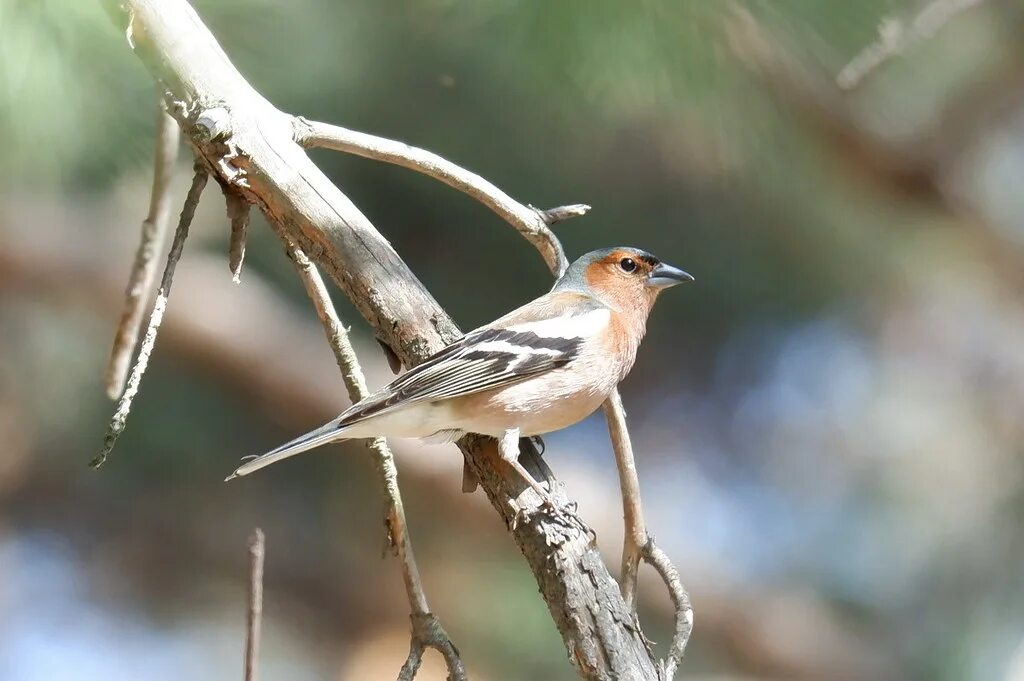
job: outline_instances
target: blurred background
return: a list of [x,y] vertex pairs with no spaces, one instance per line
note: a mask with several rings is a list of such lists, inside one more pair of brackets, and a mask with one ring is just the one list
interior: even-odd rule
[[[1024,681],[1024,42],[1024,3],[1019,0],[691,1],[553,3],[468,0],[195,0],[196,8],[251,83],[284,110],[423,146],[480,173],[522,201],[541,206],[587,201],[594,212],[557,228],[570,256],[618,242],[642,246],[695,274],[697,282],[662,297],[634,372],[623,385],[651,530],[678,566],[696,607],[696,628],[679,678]],[[316,318],[274,235],[257,219],[239,287],[231,283],[226,261],[227,223],[217,187],[207,190],[177,275],[165,324],[126,430],[105,469],[89,470],[113,407],[103,395],[102,376],[149,191],[154,127],[154,84],[96,1],[0,0],[0,677],[3,681],[241,678],[248,535],[258,525],[268,534],[262,679],[394,679],[408,649],[408,617],[396,561],[383,553],[382,506],[370,458],[361,446],[333,447],[227,486],[220,482],[242,455],[262,451],[336,414],[348,402]],[[461,458],[455,448],[400,443],[401,484],[428,595],[476,680],[575,679],[531,574],[481,493],[460,494]],[[332,152],[314,158],[369,217],[465,330],[546,291],[550,277],[536,252],[501,220],[467,197],[408,171]],[[622,524],[614,467],[603,420],[598,416],[547,439],[547,458],[596,529],[611,566],[618,566]],[[667,646],[671,615],[662,586],[644,571],[640,614],[659,652]],[[340,312],[352,325],[372,387],[391,375],[364,322],[336,295]],[[174,183],[176,216],[189,179],[185,152]],[[441,661],[430,652],[419,679],[443,679]]]

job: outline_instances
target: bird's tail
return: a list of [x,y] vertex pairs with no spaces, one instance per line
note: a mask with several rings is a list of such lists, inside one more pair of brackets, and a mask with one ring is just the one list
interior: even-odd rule
[[336,441],[344,438],[338,436],[344,428],[339,423],[339,418],[278,447],[264,454],[250,458],[225,479],[226,481],[252,473],[260,469],[282,460],[317,447],[332,441]]

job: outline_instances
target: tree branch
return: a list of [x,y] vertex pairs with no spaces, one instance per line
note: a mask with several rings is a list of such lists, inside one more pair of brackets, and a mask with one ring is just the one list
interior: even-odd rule
[[117,328],[105,374],[105,388],[109,399],[116,400],[122,394],[133,352],[137,343],[145,305],[149,298],[155,281],[157,257],[162,247],[169,223],[170,201],[170,185],[180,143],[180,134],[176,121],[166,113],[161,99],[158,103],[153,183],[147,216],[143,222],[141,235],[125,292],[125,303]]
[[[459,337],[459,330],[364,215],[323,174],[294,141],[294,117],[277,110],[245,81],[190,6],[183,0],[107,0],[121,6],[132,48],[166,90],[167,102],[197,154],[220,178],[256,205],[331,276],[383,340],[408,367],[414,365]],[[657,674],[652,654],[588,533],[563,520],[532,512],[542,501],[501,459],[494,439],[467,436],[458,444],[493,507],[497,510],[527,560],[579,674],[586,679],[651,679]],[[521,445],[521,461],[529,470],[551,477],[535,449]],[[557,254],[549,248],[548,265],[560,270]],[[551,478],[553,495],[567,503],[560,486]]]
[[263,576],[265,552],[265,541],[264,534],[260,528],[255,528],[249,540],[248,547],[250,562],[249,598],[247,612],[247,632],[244,665],[244,681],[256,681],[258,656],[261,628],[263,601]]
[[[388,531],[389,544],[400,562],[406,591],[411,610],[410,616],[412,625],[410,653],[398,677],[400,681],[412,681],[418,668],[424,647],[432,647],[442,654],[448,669],[450,681],[465,681],[466,673],[458,651],[436,618],[430,611],[408,532],[393,454],[384,438],[367,440],[367,446],[373,453],[386,502],[385,525]],[[294,263],[308,295],[313,303],[335,357],[350,398],[354,404],[369,394],[359,362],[346,330],[337,314],[323,280],[316,268],[303,251],[292,243],[284,232],[278,228],[278,233],[284,244],[289,257]]]
[[[561,243],[548,226],[556,222],[585,214],[591,208],[583,204],[564,206],[544,211],[517,202],[487,180],[431,152],[402,143],[328,124],[297,117],[294,123],[296,141],[306,147],[324,147],[394,164],[426,174],[479,200],[505,219],[535,246],[557,278],[566,269],[567,263]],[[666,555],[657,548],[646,530],[634,457],[619,393],[616,389],[604,406],[618,469],[624,509],[625,531],[620,587],[626,606],[635,611],[635,596],[639,564],[642,558],[651,564],[656,551],[664,569],[671,571],[675,581],[670,581],[666,570],[658,569],[675,603],[676,634],[669,655],[661,664],[662,678],[671,679],[688,641],[693,619],[688,595]],[[469,484],[464,483],[464,490],[472,491],[476,483],[468,476]]]
[[559,276],[568,265],[562,246],[548,227],[555,222],[586,214],[591,208],[583,203],[560,207],[544,211],[519,203],[486,179],[453,163],[434,153],[399,142],[325,123],[309,121],[297,116],[294,120],[295,140],[306,148],[327,148],[397,165],[425,174],[478,200],[508,222],[538,250],[552,272]]
[[106,433],[101,451],[90,463],[91,467],[98,468],[105,462],[126,424],[126,420],[148,364],[149,358],[155,344],[160,325],[166,308],[176,266],[182,252],[197,205],[208,179],[208,175],[205,169],[197,162],[194,176],[180,215],[178,224],[170,250],[143,341],[125,389],[118,402]]

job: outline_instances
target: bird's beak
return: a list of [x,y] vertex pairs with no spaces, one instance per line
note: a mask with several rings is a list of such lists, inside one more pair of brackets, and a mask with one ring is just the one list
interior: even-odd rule
[[650,273],[647,280],[647,284],[656,289],[664,289],[672,287],[685,282],[694,281],[694,277],[688,273],[682,270],[664,263],[659,263]]

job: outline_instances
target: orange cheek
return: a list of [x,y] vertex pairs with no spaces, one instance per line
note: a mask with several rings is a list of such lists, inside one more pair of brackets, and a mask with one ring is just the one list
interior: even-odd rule
[[612,277],[603,264],[599,263],[595,263],[588,267],[585,274],[586,283],[591,289],[604,291],[608,290],[611,284]]
[[615,265],[607,265],[598,263],[591,266],[587,271],[585,277],[588,286],[597,291],[607,300],[613,301],[622,310],[635,310],[646,307],[653,303],[654,299],[651,294],[656,295],[657,291],[650,291],[639,278],[620,275],[612,269]]

